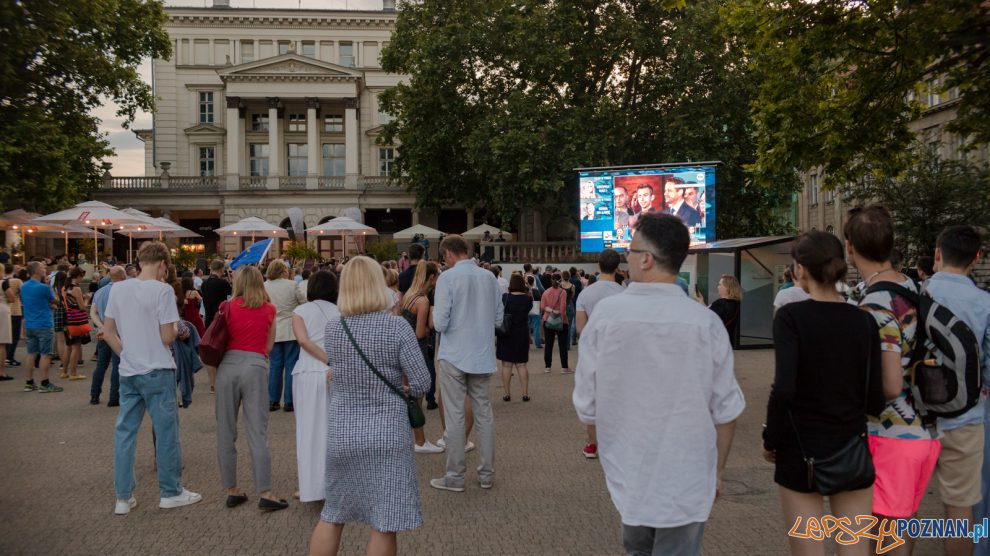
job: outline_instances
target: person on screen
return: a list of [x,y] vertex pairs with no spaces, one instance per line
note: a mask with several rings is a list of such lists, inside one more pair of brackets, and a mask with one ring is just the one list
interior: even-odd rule
[[688,187],[684,189],[684,198],[686,204],[700,212],[698,204],[698,188],[694,187]]
[[613,193],[614,199],[615,223],[615,227],[628,227],[630,224],[630,216],[634,213],[628,203],[628,192],[623,186],[615,186]]
[[680,187],[677,178],[673,180],[669,181],[664,185],[664,195],[667,205],[666,213],[678,216],[689,227],[701,226],[701,218],[698,211],[685,202],[684,193],[684,189]]
[[648,184],[641,184],[637,187],[636,196],[637,205],[635,208],[636,214],[657,212],[653,205],[655,198],[655,193],[652,186]]
[[587,203],[583,205],[584,209],[582,215],[582,220],[595,220],[595,205],[592,203]]

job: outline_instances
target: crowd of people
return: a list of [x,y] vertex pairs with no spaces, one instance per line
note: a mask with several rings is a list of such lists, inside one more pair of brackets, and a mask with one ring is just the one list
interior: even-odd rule
[[[719,277],[718,298],[709,305],[679,275],[690,242],[688,229],[676,215],[658,212],[640,216],[623,270],[618,252],[607,248],[599,256],[597,272],[526,265],[505,277],[502,267],[474,258],[470,242],[451,234],[439,242],[440,261],[426,260],[426,246],[414,242],[401,260],[379,262],[363,255],[302,270],[276,258],[262,269],[249,264],[232,271],[225,260],[213,261],[207,269],[178,274],[164,243],[143,243],[135,265],[112,265],[84,292],[85,271],[79,265],[59,264],[51,274],[44,262],[3,266],[0,308],[0,380],[10,380],[4,367],[25,366],[25,391],[62,392],[49,377],[54,356],[65,380],[80,380],[81,345],[97,340],[90,401],[98,406],[107,370],[111,371],[108,406],[119,407],[114,434],[115,514],[133,511],[136,437],[146,410],[152,420],[161,509],[198,503],[202,496],[183,487],[177,409],[192,404],[193,374],[205,367],[215,399],[218,470],[229,509],[250,500],[237,478],[237,425],[243,417],[258,509],[269,513],[291,505],[274,492],[267,432],[271,411],[295,412],[299,502],[324,502],[310,541],[310,554],[336,554],[346,523],[370,524],[368,554],[395,554],[398,533],[422,526],[416,454],[446,454],[441,474],[427,483],[432,488],[461,494],[469,488],[465,452],[478,449],[477,487],[495,487],[495,418],[489,394],[492,376],[500,375],[504,403],[512,402],[513,377],[518,379],[522,402],[530,402],[528,361],[532,348],[543,350],[545,372],[551,372],[556,344],[561,374],[574,374],[573,406],[586,429],[583,457],[600,459],[611,498],[621,517],[623,546],[628,554],[699,554],[708,515],[722,492],[722,476],[745,400],[734,373],[731,338],[739,323],[742,289],[733,275]],[[976,339],[983,386],[963,412],[946,418],[927,415],[912,381],[916,348],[926,329],[916,283],[891,263],[895,240],[890,216],[880,207],[853,211],[844,228],[845,243],[830,234],[811,230],[793,242],[789,282],[775,300],[774,336],[776,363],[763,434],[763,457],[772,464],[787,528],[798,518],[831,515],[906,518],[915,515],[932,477],[948,518],[978,521],[987,515],[986,382],[990,377],[990,296],[968,278],[983,252],[981,234],[967,225],[948,228],[940,234],[921,291],[967,324]],[[432,443],[423,430],[423,406],[440,414],[444,435]],[[791,536],[792,553],[825,554],[823,542]],[[207,366],[196,351],[201,342],[222,347],[218,365]],[[970,554],[970,539],[947,539],[947,554]],[[863,279],[855,288],[843,287],[849,262]],[[27,346],[24,364],[14,359],[22,327]],[[840,554],[866,554],[866,542],[837,548]],[[570,369],[569,349],[579,343],[581,352],[575,372]],[[910,553],[910,541],[894,551]]]

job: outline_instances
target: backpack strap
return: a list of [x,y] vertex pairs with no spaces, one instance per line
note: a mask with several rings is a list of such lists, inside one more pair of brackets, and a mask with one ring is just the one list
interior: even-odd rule
[[892,282],[882,281],[868,287],[864,294],[868,295],[877,292],[889,292],[900,296],[906,299],[917,308],[920,308],[920,296],[916,293],[901,285]]

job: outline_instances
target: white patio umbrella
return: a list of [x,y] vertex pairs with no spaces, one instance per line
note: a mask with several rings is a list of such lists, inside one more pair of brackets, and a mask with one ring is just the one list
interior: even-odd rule
[[288,232],[282,228],[257,217],[247,217],[233,224],[213,230],[220,236],[245,236],[250,235],[253,243],[256,235],[261,235],[265,237],[288,237]]
[[343,251],[346,256],[347,236],[357,236],[378,235],[377,229],[360,223],[350,218],[344,217],[338,217],[307,230],[307,234],[322,235],[326,234],[342,236],[344,244]]
[[124,226],[120,226],[116,233],[123,235],[127,235],[129,239],[128,262],[132,262],[131,259],[133,251],[133,239],[157,239],[162,242],[165,237],[201,237],[201,235],[185,228],[165,218],[156,218],[135,209],[122,209],[127,213],[137,217],[143,217],[148,224]]
[[[32,226],[25,231],[32,236],[51,238],[63,238],[65,246],[65,253],[68,254],[68,239],[82,239],[94,237],[89,228],[72,224],[63,226],[55,225],[42,226],[41,229],[36,229]],[[110,236],[102,233],[97,233],[95,237],[101,239],[109,239]]]
[[404,229],[397,232],[392,235],[393,239],[398,240],[411,240],[417,235],[421,235],[428,239],[439,239],[444,233],[440,231],[420,224]]
[[481,225],[466,231],[461,235],[466,239],[476,241],[482,240],[486,231],[490,232],[491,236],[495,239],[501,232],[506,240],[510,240],[514,237],[511,233],[487,224],[483,224]]
[[113,228],[122,225],[139,225],[143,223],[141,219],[117,209],[110,205],[97,201],[86,201],[68,209],[37,218],[32,222],[40,224],[76,224],[93,230],[94,246],[94,265],[99,261],[97,241],[99,228]]

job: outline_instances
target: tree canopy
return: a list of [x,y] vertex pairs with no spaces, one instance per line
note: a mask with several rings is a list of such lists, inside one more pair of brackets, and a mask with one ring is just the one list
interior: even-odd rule
[[153,0],[32,0],[28,1],[4,0],[0,2],[0,115],[0,199],[7,208],[22,207],[43,212],[64,207],[87,195],[97,184],[101,174],[101,161],[113,153],[105,136],[98,131],[99,121],[90,113],[109,99],[116,103],[127,127],[138,110],[152,111],[154,104],[151,88],[140,79],[137,69],[142,59],[150,57],[165,58],[170,57],[170,41],[162,26],[167,18],[161,2]]
[[922,101],[929,92],[940,93],[946,98],[957,95],[957,118],[948,125],[948,131],[969,139],[971,144],[990,142],[990,5],[981,0],[950,0],[905,2],[901,0],[736,0],[723,9],[731,27],[746,51],[747,60],[759,79],[759,90],[753,106],[758,156],[753,168],[757,181],[766,181],[783,169],[823,167],[828,187],[859,181],[868,170],[892,177],[912,163],[910,146],[915,137],[907,125],[925,109]]
[[394,117],[381,134],[383,143],[399,143],[396,170],[424,208],[438,208],[449,203],[483,208],[499,217],[503,226],[512,227],[521,211],[531,206],[552,213],[575,215],[577,203],[573,167],[718,160],[718,237],[780,232],[785,226],[776,210],[797,187],[792,170],[779,171],[763,185],[748,182],[743,167],[756,159],[749,108],[758,87],[740,51],[723,32],[721,0],[691,2],[682,10],[670,10],[670,0],[578,0],[563,2],[536,0],[426,0],[401,5],[393,38],[383,53],[384,70],[409,75],[408,81],[381,94],[382,107]]

